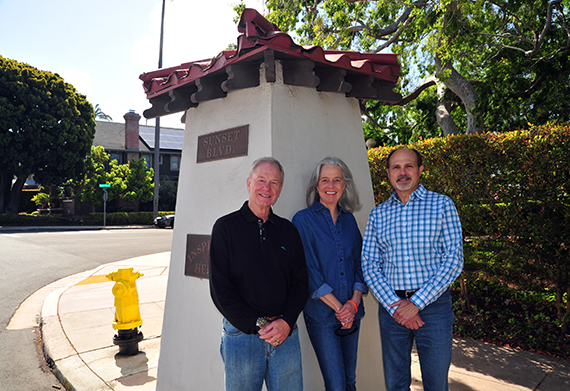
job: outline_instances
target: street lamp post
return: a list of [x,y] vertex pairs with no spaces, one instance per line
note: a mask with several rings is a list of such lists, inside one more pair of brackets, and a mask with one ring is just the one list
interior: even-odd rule
[[[159,204],[160,166],[159,162],[160,150],[160,117],[155,118],[155,134],[154,153],[153,157],[154,161],[154,188],[153,211],[153,219],[158,217]],[[159,54],[158,69],[162,68],[163,39],[164,31],[165,0],[163,0],[162,5],[161,28],[160,33]]]

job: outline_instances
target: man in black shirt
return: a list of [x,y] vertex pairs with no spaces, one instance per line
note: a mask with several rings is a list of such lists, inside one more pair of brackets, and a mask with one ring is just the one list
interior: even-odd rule
[[225,391],[244,390],[261,390],[264,380],[269,391],[279,390],[302,391],[301,355],[296,321],[309,296],[307,271],[302,243],[295,227],[289,221],[274,214],[271,207],[276,201],[282,189],[284,173],[281,164],[273,158],[262,158],[255,161],[247,182],[249,199],[239,210],[218,219],[212,230],[210,250],[210,292],[215,305],[224,317],[221,345],[221,352],[225,367]]

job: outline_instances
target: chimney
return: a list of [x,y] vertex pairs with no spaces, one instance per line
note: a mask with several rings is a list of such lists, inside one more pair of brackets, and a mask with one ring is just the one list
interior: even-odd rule
[[129,110],[129,112],[124,115],[125,123],[125,147],[127,151],[127,161],[139,158],[139,121],[141,117],[133,110]]

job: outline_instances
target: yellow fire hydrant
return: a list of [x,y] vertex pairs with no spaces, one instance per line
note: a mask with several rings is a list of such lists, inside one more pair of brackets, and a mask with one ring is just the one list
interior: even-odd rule
[[114,344],[119,346],[119,354],[124,355],[134,355],[138,353],[138,344],[143,338],[143,333],[137,330],[142,324],[142,320],[140,315],[139,300],[136,285],[136,279],[144,275],[138,272],[134,272],[132,267],[127,269],[119,269],[115,272],[109,273],[106,277],[110,280],[116,282],[111,291],[115,297],[115,318],[113,324],[113,328],[118,330],[118,334],[113,337]]

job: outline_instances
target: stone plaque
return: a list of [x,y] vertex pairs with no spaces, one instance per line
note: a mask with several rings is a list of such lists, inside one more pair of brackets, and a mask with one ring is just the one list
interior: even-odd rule
[[187,241],[185,265],[185,276],[195,277],[209,279],[209,259],[210,239],[210,235],[201,235],[187,234]]
[[197,163],[201,163],[210,161],[226,159],[242,156],[246,156],[248,152],[248,135],[249,125],[242,126],[229,129],[204,135],[198,137],[197,156]]

